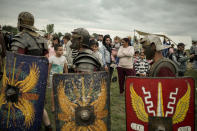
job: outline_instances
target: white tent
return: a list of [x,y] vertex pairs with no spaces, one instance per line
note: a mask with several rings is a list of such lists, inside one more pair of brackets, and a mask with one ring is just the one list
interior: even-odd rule
[[[162,41],[164,37],[165,38],[171,41],[171,44],[173,44],[177,45],[179,43],[184,43],[185,45],[185,49],[190,49],[190,48],[192,45],[192,40],[191,36],[174,36],[168,35],[164,33],[155,33],[152,35],[156,35],[160,37]],[[133,32],[136,32],[140,35],[144,36],[145,35],[151,35],[152,33],[143,32],[141,31],[136,30]]]
[[171,39],[172,40],[176,43],[178,44],[179,43],[184,43],[185,45],[185,49],[190,49],[190,48],[192,45],[192,40],[191,36],[169,36]]

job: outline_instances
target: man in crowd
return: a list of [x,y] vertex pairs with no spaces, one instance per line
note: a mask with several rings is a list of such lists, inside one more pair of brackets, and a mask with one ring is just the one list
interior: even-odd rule
[[66,33],[63,38],[63,54],[66,58],[68,63],[67,62],[68,68],[68,72],[73,72],[72,69],[72,65],[73,61],[72,56],[72,49],[70,47],[72,44],[70,40],[71,36],[71,34],[70,33]]
[[2,31],[1,24],[0,27],[0,80],[1,80],[3,73],[2,71],[4,58],[5,56],[6,50],[4,38]]
[[191,59],[190,60],[193,64],[193,69],[197,70],[197,41],[193,41],[192,46],[190,49],[190,55],[194,54],[194,57]]
[[100,49],[103,45],[102,40],[103,42],[103,35],[99,34],[98,37],[98,41],[99,47]]
[[148,60],[153,60],[150,71],[149,75],[153,77],[174,77],[178,75],[178,69],[175,63],[172,61],[164,57],[163,58],[162,51],[164,49],[169,48],[169,46],[162,45],[160,38],[154,35],[148,35],[146,36],[140,40],[140,44],[141,43],[144,50],[145,55]]
[[[48,53],[47,49],[47,44],[44,39],[44,38],[39,35],[39,34],[35,32],[36,28],[34,26],[34,17],[31,13],[27,12],[21,12],[18,17],[18,22],[17,27],[20,32],[20,33],[17,34],[13,39],[11,50],[14,52],[22,54],[37,56],[44,56]],[[52,130],[49,118],[47,113],[45,109],[44,108],[43,119],[45,126],[45,130],[48,131]]]
[[189,59],[194,57],[194,54],[193,54],[189,57],[187,57],[185,50],[184,52],[185,46],[183,43],[178,43],[177,47],[177,51],[176,52],[172,54],[172,59],[178,66],[179,70],[178,75],[180,76],[184,76],[184,74],[187,68],[187,62]]
[[18,17],[18,22],[17,26],[20,33],[17,34],[13,39],[11,50],[14,52],[20,53],[23,54],[38,56],[43,56],[47,53],[47,49],[48,49],[44,39],[37,33],[35,32],[36,28],[34,26],[34,18],[32,14],[28,12],[21,12]]
[[70,46],[72,50],[73,49],[78,50],[79,52],[75,59],[74,58],[73,63],[75,67],[75,71],[78,72],[88,72],[99,71],[101,68],[101,64],[94,54],[94,53],[90,48],[90,37],[89,33],[86,29],[82,28],[76,28],[78,29],[74,29],[74,31],[72,33],[72,45]]

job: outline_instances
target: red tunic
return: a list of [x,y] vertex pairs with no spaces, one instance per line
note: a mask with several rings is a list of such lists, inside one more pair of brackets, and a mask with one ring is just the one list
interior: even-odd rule
[[162,69],[161,67],[156,77],[175,77],[176,75],[171,71],[172,70],[166,67],[162,67]]

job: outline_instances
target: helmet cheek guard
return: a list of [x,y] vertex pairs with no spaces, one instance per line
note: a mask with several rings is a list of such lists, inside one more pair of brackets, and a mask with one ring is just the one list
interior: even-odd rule
[[76,28],[78,29],[74,29],[72,33],[72,41],[71,39],[72,43],[71,48],[74,49],[79,49],[81,47],[90,48],[89,40],[90,38],[89,32],[85,29],[83,28]]

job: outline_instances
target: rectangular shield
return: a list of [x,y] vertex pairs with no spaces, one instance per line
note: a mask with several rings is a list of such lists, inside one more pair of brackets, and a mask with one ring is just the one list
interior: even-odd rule
[[193,78],[186,77],[180,78],[144,78],[128,77],[126,80],[126,113],[127,127],[127,131],[194,131],[194,103],[194,98],[195,100],[194,93],[195,91]]
[[82,130],[86,131],[110,131],[110,107],[109,102],[110,104],[109,89],[110,91],[107,72],[96,72],[94,73],[85,73],[81,74],[77,73],[69,74],[55,74],[53,77],[53,86],[55,106],[55,110],[56,128],[57,131],[72,130],[78,131]]
[[47,58],[43,57],[30,56],[18,54],[7,52],[4,69],[3,77],[1,82],[0,93],[0,130],[5,131],[38,131],[40,128],[42,120],[43,109],[44,105],[45,91],[47,82],[48,68],[48,62]]

